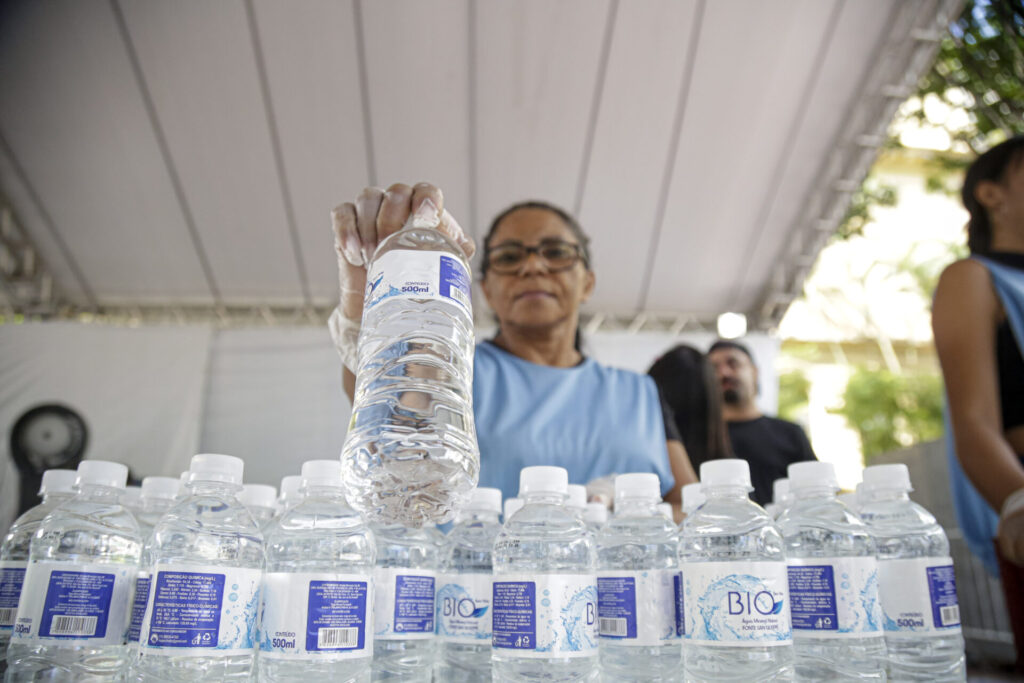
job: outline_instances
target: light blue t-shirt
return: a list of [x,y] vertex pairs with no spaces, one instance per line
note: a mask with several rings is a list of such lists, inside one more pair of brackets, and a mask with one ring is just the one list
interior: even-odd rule
[[650,377],[625,370],[602,366],[590,357],[573,368],[557,368],[528,362],[486,341],[476,345],[473,386],[474,413],[481,460],[479,485],[501,489],[504,498],[517,496],[521,468],[536,465],[555,465],[568,469],[570,483],[583,484],[605,475],[632,472],[653,472],[660,477],[663,495],[675,485],[668,459],[662,408],[656,385]]

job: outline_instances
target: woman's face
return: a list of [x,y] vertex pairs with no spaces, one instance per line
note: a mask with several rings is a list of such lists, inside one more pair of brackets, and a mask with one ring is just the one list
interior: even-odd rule
[[[497,272],[493,266],[488,268],[482,287],[488,302],[496,314],[502,326],[540,329],[550,327],[577,316],[580,306],[592,293],[595,282],[594,274],[584,266],[582,259],[578,259],[572,266],[561,270],[553,270],[540,254],[532,253],[512,272]],[[487,252],[493,255],[494,250],[505,245],[519,244],[525,247],[536,247],[555,241],[579,243],[567,225],[555,214],[544,209],[524,208],[515,211],[502,219],[487,245]]]
[[1020,235],[1024,232],[1024,156],[1019,156],[1006,167],[1001,182],[985,181],[979,183],[976,195],[988,212],[991,221],[995,227],[1010,230]]

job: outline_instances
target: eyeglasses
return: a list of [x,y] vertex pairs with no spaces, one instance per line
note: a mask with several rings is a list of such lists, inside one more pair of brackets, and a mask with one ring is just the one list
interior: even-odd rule
[[504,243],[488,249],[486,253],[486,264],[488,268],[503,274],[515,274],[528,259],[530,254],[536,254],[545,264],[549,271],[554,272],[566,270],[572,267],[580,260],[585,260],[582,249],[579,244],[558,240],[546,240],[537,246],[528,246],[515,242]]

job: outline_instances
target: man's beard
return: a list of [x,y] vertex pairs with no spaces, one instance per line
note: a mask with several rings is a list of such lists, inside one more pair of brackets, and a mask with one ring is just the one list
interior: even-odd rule
[[738,404],[740,401],[740,393],[736,389],[728,388],[723,391],[723,399],[725,403],[732,405]]

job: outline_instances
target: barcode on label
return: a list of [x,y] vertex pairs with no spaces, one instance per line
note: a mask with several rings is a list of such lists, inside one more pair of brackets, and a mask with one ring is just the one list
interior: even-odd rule
[[623,637],[627,635],[627,620],[623,618],[599,618],[599,634],[603,636],[619,636]]
[[942,626],[950,626],[959,624],[960,622],[959,606],[956,605],[941,607],[940,610],[940,617],[942,622]]
[[318,640],[317,645],[318,649],[333,648],[352,648],[358,646],[358,628],[354,627],[348,628],[324,628],[318,629]]
[[450,296],[457,301],[468,307],[470,306],[470,300],[462,290],[456,287],[452,286],[449,291]]
[[53,617],[49,635],[91,636],[95,634],[97,622],[97,617],[65,616],[58,615]]
[[17,611],[17,608],[2,608],[0,611],[0,626],[13,626],[14,624]]

